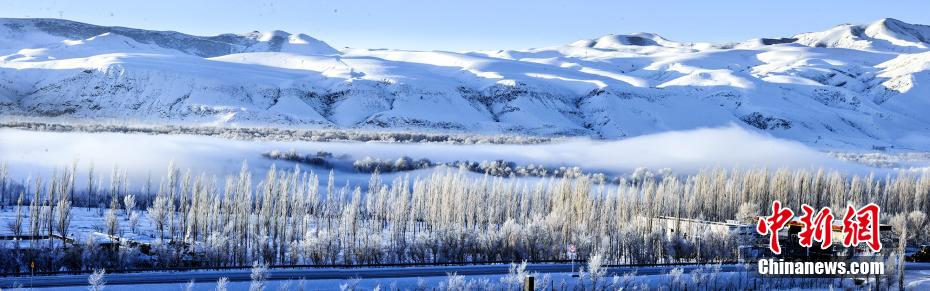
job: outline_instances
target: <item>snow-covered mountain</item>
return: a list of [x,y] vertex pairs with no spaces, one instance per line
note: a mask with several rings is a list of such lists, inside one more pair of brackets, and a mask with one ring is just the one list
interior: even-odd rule
[[466,52],[349,49],[337,50],[310,36],[279,31],[200,37],[182,33],[99,26],[57,19],[0,19],[0,113],[79,118],[116,118],[152,122],[402,129],[576,135],[613,139],[665,131],[736,124],[822,147],[868,148],[875,145],[928,149],[930,140],[930,27],[886,19],[865,25],[841,25],[828,30],[780,38],[763,38],[728,44],[674,42],[654,34],[611,35],[564,45],[537,49]]

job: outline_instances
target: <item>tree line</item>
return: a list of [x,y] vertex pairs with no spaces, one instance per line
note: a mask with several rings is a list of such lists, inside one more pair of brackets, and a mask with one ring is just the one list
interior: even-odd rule
[[[86,270],[106,268],[189,266],[193,261],[202,266],[241,266],[259,262],[272,265],[297,264],[353,264],[567,260],[566,245],[575,244],[580,258],[601,255],[605,264],[733,261],[738,258],[739,237],[734,233],[704,229],[689,237],[666,233],[655,219],[658,215],[719,221],[737,219],[749,223],[776,199],[797,210],[802,203],[843,209],[847,203],[858,206],[876,202],[883,210],[883,222],[896,222],[891,218],[930,212],[930,174],[904,172],[879,178],[824,170],[708,169],[692,175],[640,175],[621,184],[600,183],[589,175],[542,179],[515,179],[476,174],[464,169],[443,169],[422,177],[398,177],[386,182],[375,172],[366,185],[337,184],[336,172],[320,174],[297,167],[285,169],[273,167],[256,178],[245,163],[237,175],[220,178],[169,167],[168,174],[152,185],[130,188],[126,173],[114,170],[105,186],[91,169],[87,175],[78,175],[74,166],[59,170],[48,179],[34,178],[29,184],[14,188],[6,176],[0,177],[0,196],[13,201],[14,220],[6,225],[12,232],[67,236],[74,204],[99,208],[101,231],[116,236],[122,225],[151,236],[152,252],[144,255],[136,246],[125,245],[114,250],[96,244],[92,238],[75,237],[78,242],[65,249],[65,239],[32,245],[26,251],[7,243],[0,248],[0,269],[9,272],[24,271],[32,261],[42,270]],[[915,242],[926,241],[926,222],[911,225],[907,238]],[[86,189],[76,189],[75,180],[88,179]],[[145,225],[138,225],[143,214],[147,218]]]

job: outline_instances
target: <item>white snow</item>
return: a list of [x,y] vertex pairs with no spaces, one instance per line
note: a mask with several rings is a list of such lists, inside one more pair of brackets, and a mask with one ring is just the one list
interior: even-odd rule
[[885,18],[867,25],[841,25],[822,32],[806,33],[783,39],[756,39],[734,44],[681,43],[650,33],[605,36],[547,48],[500,51],[457,52],[351,48],[339,51],[310,36],[279,31],[199,37],[177,33],[106,27],[52,19],[1,19],[0,24],[0,113],[92,119],[112,118],[153,123],[343,127],[589,136],[601,138],[622,138],[668,131],[720,126],[732,123],[747,128],[757,127],[776,137],[799,141],[817,148],[864,149],[879,146],[930,150],[930,102],[927,97],[930,27]]

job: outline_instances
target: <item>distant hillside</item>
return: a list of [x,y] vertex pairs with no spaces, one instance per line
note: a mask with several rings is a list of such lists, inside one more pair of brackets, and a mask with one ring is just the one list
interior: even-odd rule
[[665,131],[735,124],[823,148],[869,148],[876,146],[930,149],[930,36],[930,27],[886,18],[867,25],[842,25],[820,32],[804,33],[788,37],[768,37],[726,44],[676,42],[651,33],[610,35],[560,46],[528,50],[461,52],[349,49],[337,50],[310,36],[279,31],[209,36],[194,36],[176,32],[100,26],[58,19],[0,19],[0,113],[9,114],[89,119],[108,118],[171,124],[230,124],[311,127],[368,128],[546,135],[579,135],[613,139]]

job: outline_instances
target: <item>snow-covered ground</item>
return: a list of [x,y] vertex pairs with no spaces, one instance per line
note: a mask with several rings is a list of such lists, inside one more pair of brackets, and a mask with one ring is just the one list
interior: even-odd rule
[[[86,241],[89,237],[98,242],[110,241],[105,236],[94,234],[97,233],[106,233],[106,227],[104,223],[104,217],[106,209],[100,208],[90,208],[76,207],[72,209],[71,223],[69,229],[69,237],[74,238],[80,242]],[[119,218],[119,226],[118,235],[135,240],[142,241],[150,241],[154,240],[154,229],[147,215],[142,211],[135,232],[130,228],[128,217],[124,211],[120,211],[117,215]],[[15,206],[0,209],[0,222],[4,222],[3,226],[0,230],[0,235],[13,235],[7,224],[15,220]],[[28,205],[23,207],[23,233],[28,233],[29,218],[28,211]],[[30,241],[20,241],[19,244],[23,247],[30,247]],[[12,243],[9,241],[0,241],[0,243]]]
[[0,19],[0,113],[88,119],[105,118],[161,123],[235,124],[369,128],[578,135],[605,138],[631,137],[660,132],[722,126],[732,123],[822,148],[868,149],[875,145],[930,150],[928,83],[930,79],[930,27],[887,18],[863,25],[840,25],[825,31],[799,34],[789,38],[763,38],[725,44],[675,42],[650,33],[611,35],[538,49],[465,52],[419,51],[349,48],[337,50],[309,36],[278,31],[201,37],[179,33],[99,26],[57,19]]

